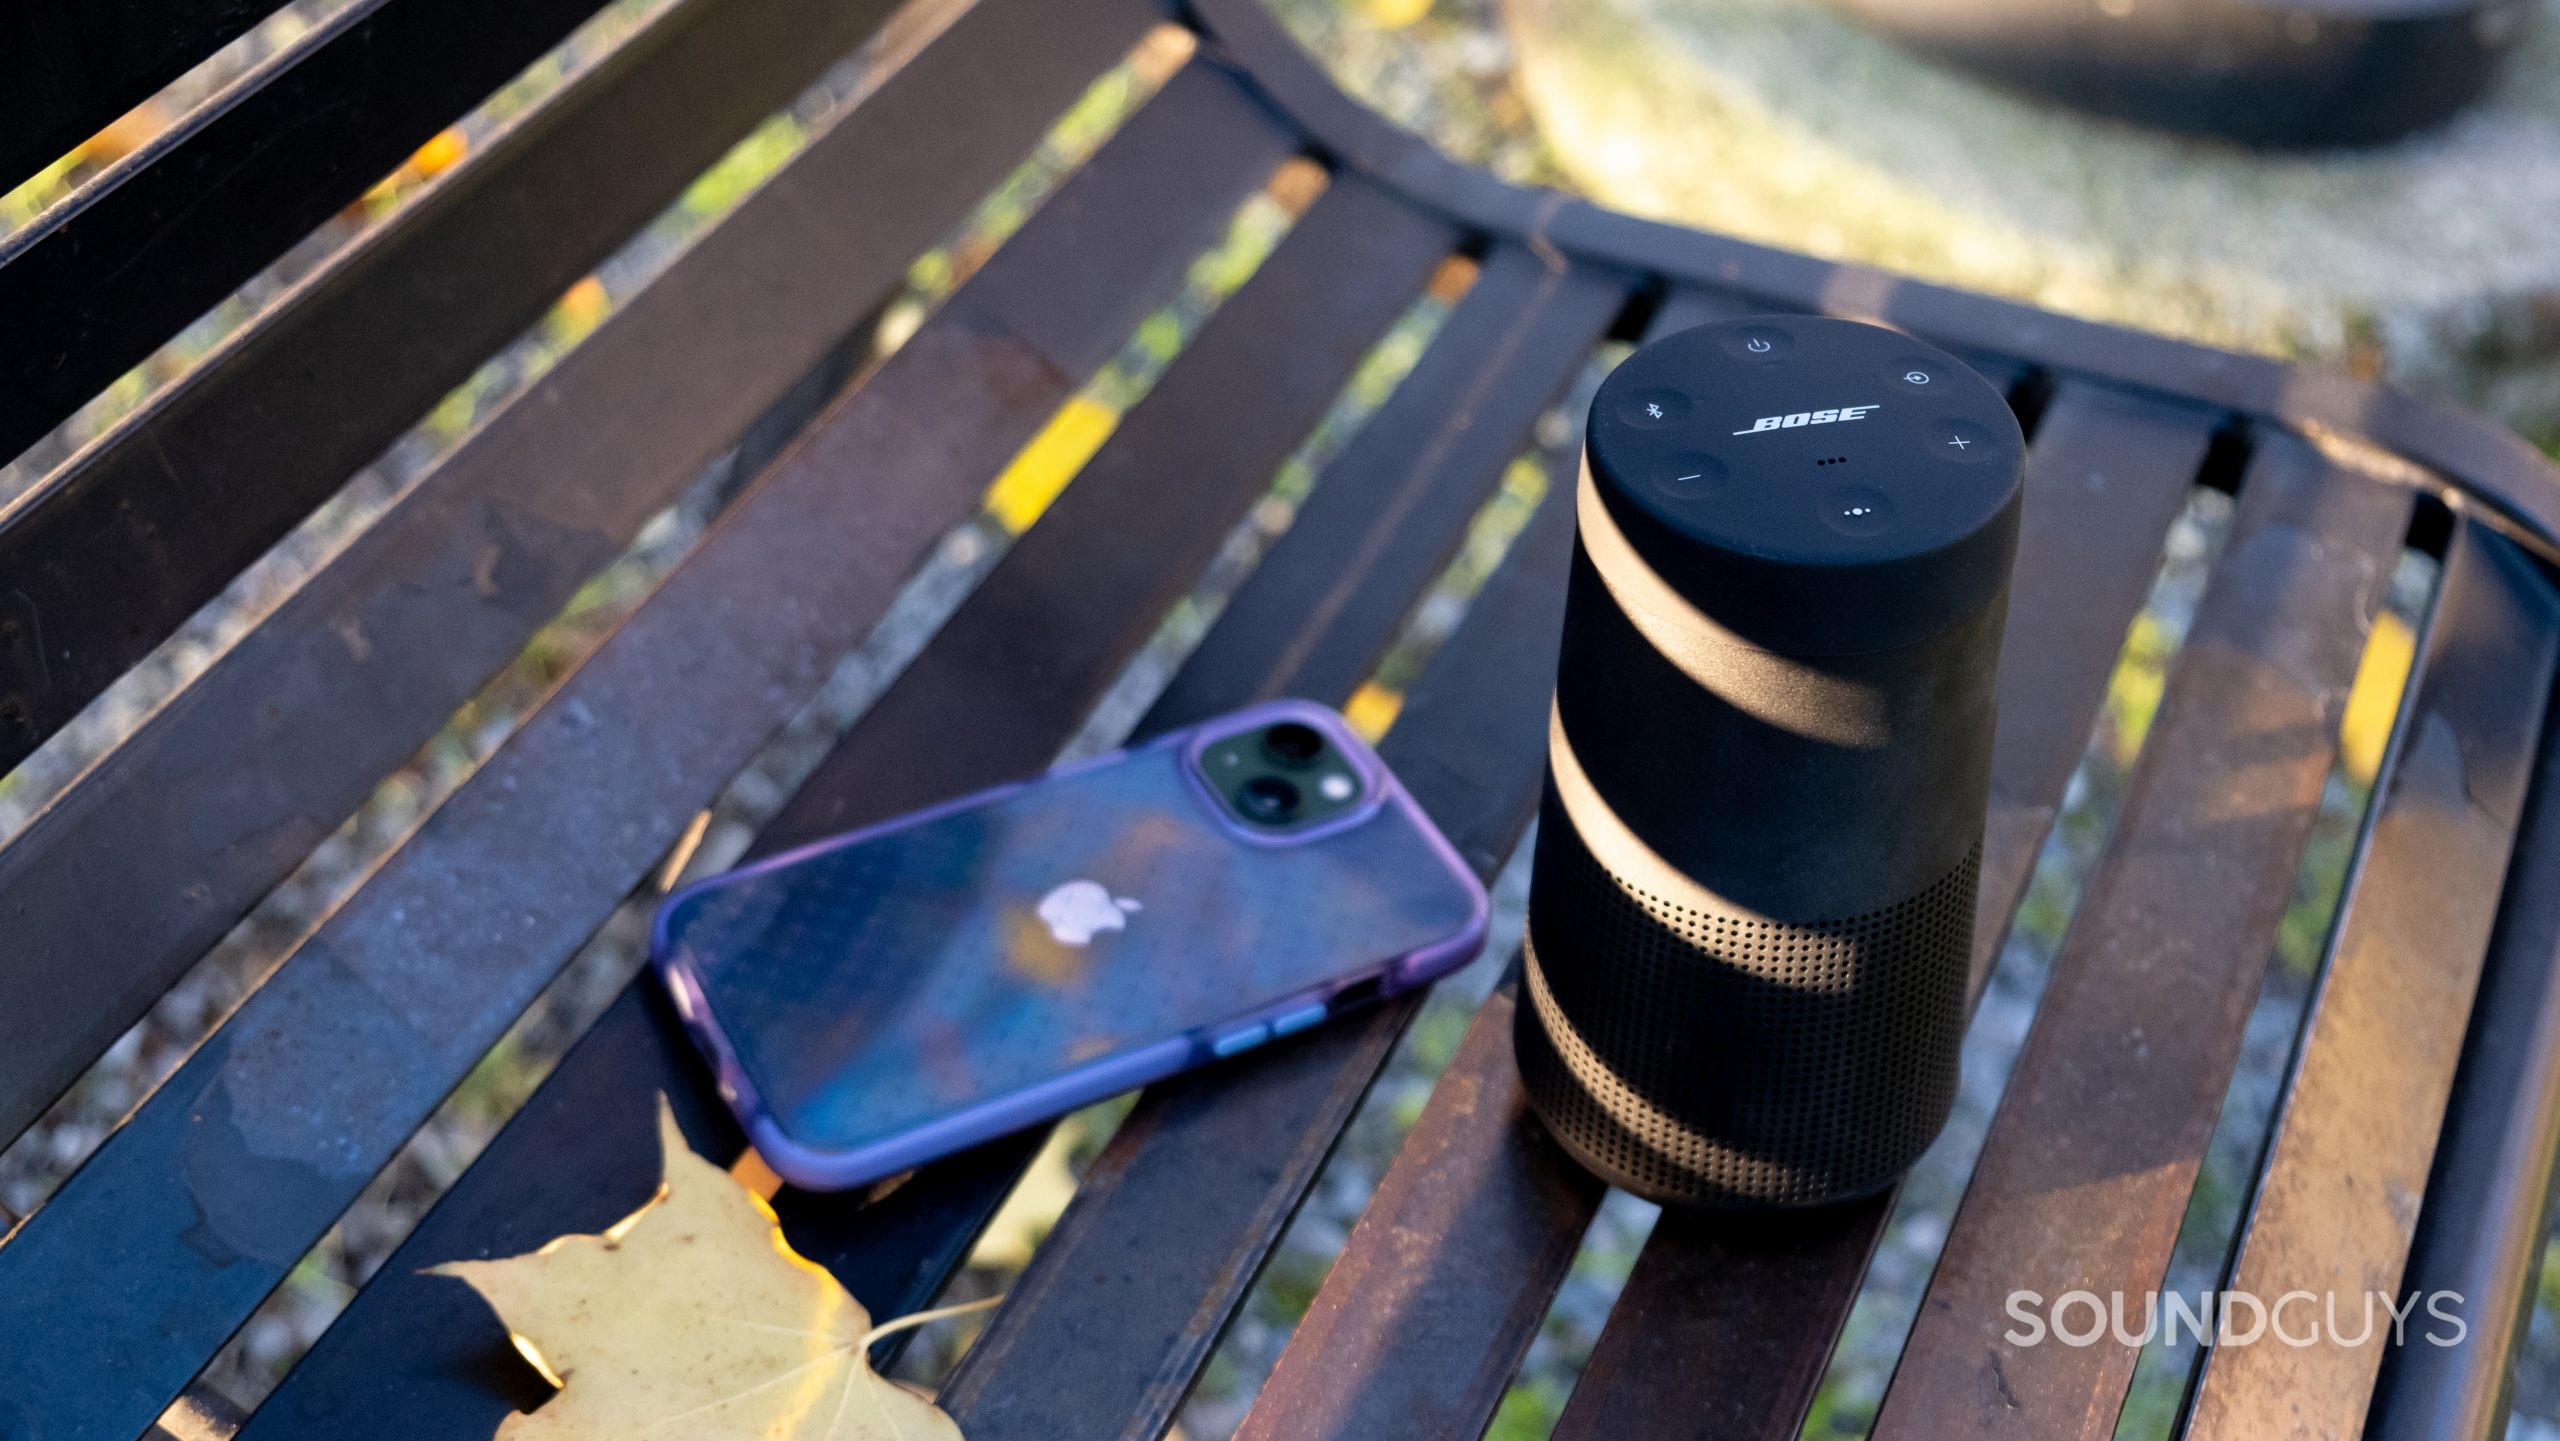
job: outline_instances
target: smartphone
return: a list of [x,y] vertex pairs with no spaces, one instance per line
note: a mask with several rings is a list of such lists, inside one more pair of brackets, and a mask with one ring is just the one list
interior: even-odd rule
[[1489,910],[1483,886],[1367,745],[1330,709],[1283,700],[709,878],[670,895],[656,916],[651,959],[753,1143],[780,1175],[806,1189],[864,1185],[1126,1090],[1238,1053],[1457,969],[1481,949]]

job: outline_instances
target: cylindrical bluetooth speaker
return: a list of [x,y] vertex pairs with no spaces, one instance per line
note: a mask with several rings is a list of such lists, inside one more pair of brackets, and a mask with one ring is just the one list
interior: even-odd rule
[[1809,1207],[1881,1191],[1917,1159],[1944,1123],[1956,1093],[1993,732],[1994,682],[2020,507],[2023,437],[2000,392],[1947,355],[1888,329],[1827,318],[1774,317],[1693,328],[1641,347],[1601,386],[1590,414],[1515,1038],[1527,1098],[1561,1145],[1606,1180],[1666,1205]]

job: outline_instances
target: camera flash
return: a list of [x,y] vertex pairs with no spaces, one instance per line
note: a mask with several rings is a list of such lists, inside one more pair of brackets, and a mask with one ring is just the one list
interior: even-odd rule
[[1338,803],[1350,799],[1355,789],[1354,784],[1349,777],[1340,773],[1329,773],[1319,781],[1319,791],[1326,800]]

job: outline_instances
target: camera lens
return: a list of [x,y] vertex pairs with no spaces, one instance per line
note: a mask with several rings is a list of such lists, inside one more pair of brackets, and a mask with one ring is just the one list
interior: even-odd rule
[[1238,793],[1238,807],[1249,820],[1268,824],[1283,821],[1298,811],[1302,798],[1298,788],[1288,780],[1264,775],[1251,780]]
[[1284,722],[1270,727],[1263,735],[1263,749],[1273,760],[1291,766],[1303,766],[1321,754],[1325,745],[1324,737],[1311,726],[1295,722]]

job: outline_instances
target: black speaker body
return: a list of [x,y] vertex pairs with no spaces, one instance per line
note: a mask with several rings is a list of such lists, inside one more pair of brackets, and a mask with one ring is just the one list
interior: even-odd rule
[[1895,332],[1851,321],[1778,317],[1695,328],[1639,348],[1598,391],[1590,418],[1532,890],[1517,1049],[1527,1097],[1561,1144],[1608,1181],[1663,1204],[1734,1207],[1817,1206],[1882,1190],[1914,1162],[1943,1125],[1956,1093],[1993,729],[1995,676],[2018,520],[2024,440],[2001,394],[1956,360]]

